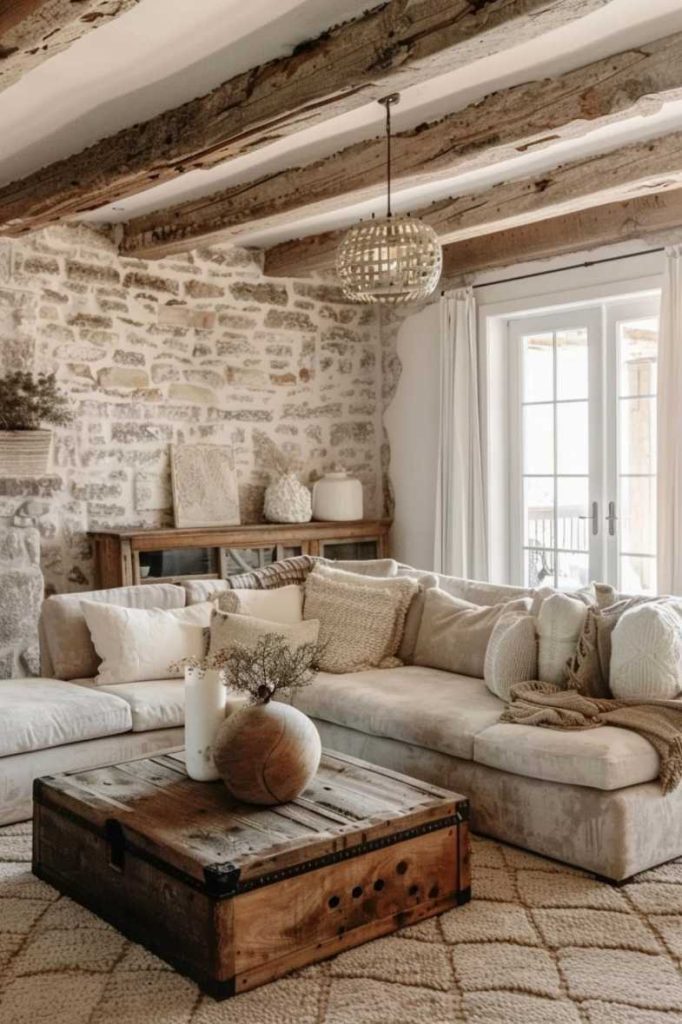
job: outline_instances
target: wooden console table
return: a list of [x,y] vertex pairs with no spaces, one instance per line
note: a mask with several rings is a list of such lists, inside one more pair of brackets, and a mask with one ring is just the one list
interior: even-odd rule
[[184,579],[220,578],[257,568],[277,559],[299,554],[321,555],[333,559],[368,559],[384,557],[388,554],[388,537],[391,521],[387,519],[346,522],[312,522],[304,524],[272,524],[180,529],[170,528],[99,531],[89,534],[94,544],[99,588],[106,588],[154,582],[172,582]]

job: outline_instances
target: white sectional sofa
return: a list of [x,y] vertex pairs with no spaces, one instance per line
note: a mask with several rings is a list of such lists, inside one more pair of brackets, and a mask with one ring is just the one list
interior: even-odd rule
[[[407,666],[338,675],[320,673],[313,684],[298,693],[294,703],[313,718],[326,746],[453,789],[470,796],[473,830],[570,863],[617,882],[682,854],[682,789],[664,797],[657,782],[658,756],[649,742],[634,732],[610,726],[571,733],[499,722],[504,704],[487,689],[483,680],[422,667]],[[227,585],[222,580],[175,585],[161,584],[51,597],[44,604],[41,624],[42,678],[0,681],[0,824],[30,817],[32,781],[39,776],[147,755],[182,743],[184,683],[176,679],[95,687],[97,659],[79,606],[83,597],[135,607],[176,608],[205,599]],[[484,605],[530,592],[440,576],[439,585],[450,593]]]

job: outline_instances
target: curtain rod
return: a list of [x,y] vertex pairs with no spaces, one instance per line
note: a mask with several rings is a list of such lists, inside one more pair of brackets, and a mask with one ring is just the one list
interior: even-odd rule
[[[552,269],[505,278],[473,285],[473,289],[490,287],[504,283],[509,283],[563,272],[568,270],[588,268],[600,264],[618,261],[663,251],[665,247],[659,247],[616,256],[578,263]],[[442,298],[446,293],[444,289],[441,293]]]

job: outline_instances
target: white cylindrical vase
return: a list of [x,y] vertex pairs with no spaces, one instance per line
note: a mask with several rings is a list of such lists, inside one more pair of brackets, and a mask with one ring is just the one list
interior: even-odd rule
[[212,781],[220,777],[213,760],[213,745],[216,734],[225,717],[226,690],[219,671],[185,668],[185,762],[188,775],[193,779],[199,781]]

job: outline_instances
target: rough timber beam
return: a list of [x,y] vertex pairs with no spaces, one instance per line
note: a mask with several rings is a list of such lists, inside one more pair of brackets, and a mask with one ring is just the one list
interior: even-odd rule
[[[682,186],[682,133],[674,133],[566,164],[538,175],[500,184],[479,193],[468,194],[436,202],[413,214],[433,226],[443,245],[482,234],[486,235],[557,216]],[[345,231],[334,231],[280,244],[266,251],[265,273],[271,277],[303,275],[332,267],[337,249]]]
[[654,246],[677,240],[682,226],[682,189],[611,204],[527,225],[510,230],[473,238],[446,246],[444,250],[443,283],[453,283],[474,272],[514,265],[527,261],[549,258],[622,242],[635,241]]
[[293,54],[237,75],[208,94],[101,141],[81,153],[58,162],[0,189],[0,231],[14,235],[113,202],[196,168],[208,167],[369,102],[396,88],[405,88],[510,47],[606,6],[611,0],[393,0],[298,47]]
[[136,6],[139,0],[43,0],[0,0],[0,91],[7,88],[36,66],[65,49],[82,37]]
[[[445,118],[393,136],[392,167],[394,181],[404,188],[446,179],[456,174],[491,165],[561,140],[576,138],[607,124],[653,111],[665,100],[682,98],[682,32],[606,58],[560,76],[501,90]],[[218,241],[225,241],[250,232],[266,230],[380,196],[385,189],[385,144],[383,138],[355,144],[332,156],[303,167],[296,167],[132,219],[124,228],[122,252],[154,259]]]

